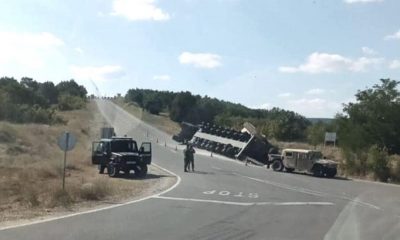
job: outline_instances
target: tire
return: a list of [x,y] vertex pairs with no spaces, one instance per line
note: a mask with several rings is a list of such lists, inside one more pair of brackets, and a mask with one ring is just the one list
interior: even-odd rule
[[135,172],[135,176],[141,178],[145,178],[147,174],[148,168],[146,164],[138,164],[140,165],[136,165],[134,170]]
[[323,177],[325,173],[325,170],[323,166],[319,165],[315,165],[313,168],[313,175],[316,177]]
[[282,171],[284,167],[283,164],[284,163],[280,160],[276,160],[278,159],[274,160],[273,159],[272,165],[272,169],[275,171]]
[[287,168],[285,167],[286,172],[291,173],[296,169],[293,168]]
[[117,177],[119,174],[119,167],[115,166],[113,165],[115,164],[109,164],[108,167],[108,175],[111,177]]
[[330,178],[334,178],[335,177],[337,173],[337,169],[329,169],[326,174],[327,177]]
[[124,176],[127,178],[129,178],[130,174],[130,170],[131,169],[128,168],[124,169]]

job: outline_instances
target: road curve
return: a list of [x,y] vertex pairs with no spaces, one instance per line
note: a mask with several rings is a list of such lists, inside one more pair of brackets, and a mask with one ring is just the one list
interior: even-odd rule
[[57,240],[76,239],[84,240],[95,239],[210,239],[342,239],[400,239],[400,188],[393,185],[335,179],[322,179],[300,174],[277,173],[258,167],[248,167],[238,162],[215,156],[211,157],[205,152],[199,150],[195,157],[196,173],[183,173],[182,147],[177,145],[168,135],[140,121],[109,101],[97,100],[100,111],[110,124],[114,126],[118,134],[132,136],[140,142],[149,141],[153,143],[153,162],[180,176],[181,182],[172,190],[145,200],[108,209],[26,226],[0,230],[0,240],[25,239]]

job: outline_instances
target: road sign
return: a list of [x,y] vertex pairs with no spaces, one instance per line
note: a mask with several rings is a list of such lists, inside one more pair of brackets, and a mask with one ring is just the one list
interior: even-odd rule
[[325,135],[325,142],[335,142],[336,140],[336,132],[326,132]]
[[336,132],[326,132],[325,135],[324,147],[326,144],[326,143],[330,143],[329,142],[334,144],[335,147],[336,145],[336,141],[337,139]]
[[65,188],[65,175],[66,165],[67,151],[68,151],[72,150],[75,146],[76,142],[76,138],[75,137],[72,133],[66,132],[64,132],[58,139],[58,145],[60,148],[60,149],[64,151],[63,178],[63,191]]
[[73,149],[74,148],[76,143],[76,139],[74,135],[73,134],[68,132],[64,132],[58,139],[58,146],[59,146],[61,150],[65,151],[69,151]]

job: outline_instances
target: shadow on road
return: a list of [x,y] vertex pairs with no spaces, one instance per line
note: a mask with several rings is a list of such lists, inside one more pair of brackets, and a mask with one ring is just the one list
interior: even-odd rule
[[324,177],[316,177],[311,174],[303,172],[290,172],[292,173],[284,172],[280,172],[283,174],[287,174],[300,175],[316,178],[324,179],[337,180],[352,181],[351,179],[344,177],[340,176],[336,176],[332,178]]
[[161,175],[163,174],[158,175],[156,174],[152,174],[150,173],[145,176],[147,177],[140,177],[136,176],[132,173],[131,173],[128,175],[121,173],[116,177],[114,177],[119,179],[134,180],[139,180],[154,179],[158,179],[168,177],[172,177],[168,175]]
[[194,172],[191,171],[187,173],[199,174],[208,175],[215,175],[215,173],[214,172],[210,172],[200,171],[195,170]]

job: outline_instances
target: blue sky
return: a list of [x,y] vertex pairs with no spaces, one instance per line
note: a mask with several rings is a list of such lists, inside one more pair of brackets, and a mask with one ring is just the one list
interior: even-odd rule
[[12,1],[2,0],[0,11],[0,75],[17,77],[29,76],[41,81],[57,82],[73,78],[86,86],[89,91],[94,94],[96,85],[102,95],[124,94],[129,88],[146,88],[177,91],[188,90],[196,94],[206,95],[243,104],[255,108],[265,108],[278,107],[295,111],[308,117],[332,117],[342,109],[342,103],[353,102],[356,91],[377,83],[381,77],[400,80],[400,1],[394,0],[182,0],[98,0],[74,1],[38,0]]

